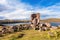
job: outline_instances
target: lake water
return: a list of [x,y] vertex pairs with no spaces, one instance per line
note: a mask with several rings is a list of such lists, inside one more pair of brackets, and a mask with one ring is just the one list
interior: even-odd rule
[[30,22],[28,23],[16,23],[4,24],[2,25],[12,26],[22,24],[30,24]]
[[53,26],[57,26],[60,25],[60,22],[51,22],[52,27]]
[[[2,24],[5,25],[12,26],[22,24],[30,24],[30,22],[28,23],[18,23],[6,24]],[[60,22],[51,22],[51,24],[50,22],[51,26],[56,26],[60,25]]]

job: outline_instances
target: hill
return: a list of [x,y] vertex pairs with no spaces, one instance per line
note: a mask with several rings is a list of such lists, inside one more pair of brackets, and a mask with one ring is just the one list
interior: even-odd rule
[[[5,24],[8,23],[27,23],[31,21],[32,20],[0,20],[0,24],[4,24],[5,22]],[[60,22],[60,19],[56,18],[49,18],[51,19],[40,20],[40,22]]]
[[40,20],[42,22],[60,22],[60,19],[56,18],[49,18],[51,19]]

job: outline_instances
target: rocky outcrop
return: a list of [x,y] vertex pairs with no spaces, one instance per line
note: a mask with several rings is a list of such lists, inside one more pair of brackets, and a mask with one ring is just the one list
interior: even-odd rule
[[51,24],[49,23],[44,23],[41,25],[49,28],[51,27]]
[[40,13],[36,13],[38,14],[32,14],[31,17],[31,25],[34,30],[38,28],[37,27],[39,28],[40,20]]
[[49,30],[50,30],[51,26],[51,24],[49,23],[42,23],[39,25],[39,29],[44,31]]

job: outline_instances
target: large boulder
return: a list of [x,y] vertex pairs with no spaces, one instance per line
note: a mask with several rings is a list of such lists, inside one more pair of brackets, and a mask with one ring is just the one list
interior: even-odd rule
[[14,32],[12,28],[14,26],[9,26],[8,31],[8,33],[13,33]]
[[39,30],[41,30],[46,31],[47,29],[47,31],[50,30],[51,26],[50,23],[43,23],[39,24]]
[[46,27],[41,27],[42,32],[43,31],[47,31],[49,29]]
[[23,27],[24,30],[26,30],[30,29],[31,26],[29,24],[25,24]]
[[43,27],[39,29],[42,31],[49,31],[50,29],[51,28]]
[[0,33],[0,37],[3,37],[3,34],[1,30]]
[[45,24],[47,27],[51,27],[51,24],[49,23],[45,23]]
[[5,34],[7,33],[8,29],[5,27],[2,28],[2,33]]
[[23,27],[22,25],[17,25],[15,26],[17,31],[22,31]]
[[17,32],[18,31],[18,27],[17,26],[13,26],[12,28],[14,32]]
[[50,28],[51,26],[51,24],[49,23],[45,23],[41,24],[43,28],[43,26]]

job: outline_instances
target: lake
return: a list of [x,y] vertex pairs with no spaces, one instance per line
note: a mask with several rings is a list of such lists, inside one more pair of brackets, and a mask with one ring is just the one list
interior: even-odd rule
[[3,25],[11,26],[23,24],[30,24],[30,22],[28,23],[16,23],[4,24]]
[[53,26],[57,26],[60,25],[60,22],[51,22],[50,24]]
[[[30,24],[30,22],[28,23],[16,23],[6,24],[2,24],[5,25],[12,26],[22,24]],[[60,22],[51,22],[51,24],[50,22],[51,26],[56,26],[60,25]]]

